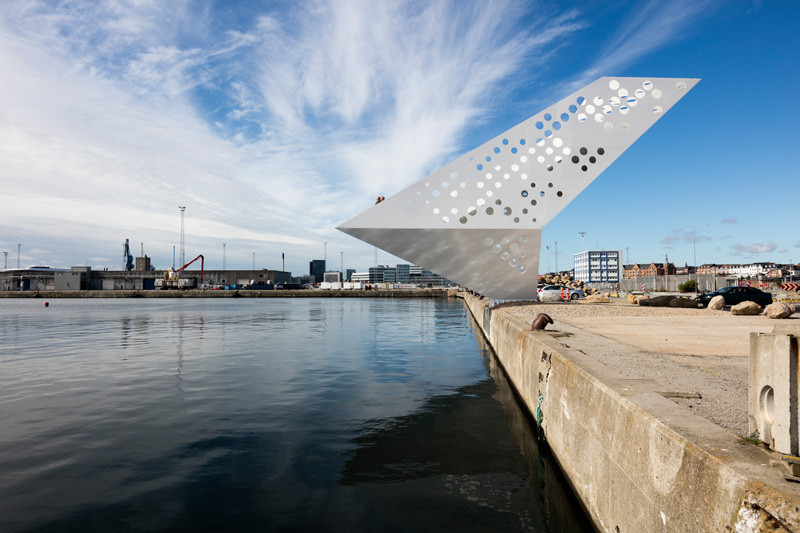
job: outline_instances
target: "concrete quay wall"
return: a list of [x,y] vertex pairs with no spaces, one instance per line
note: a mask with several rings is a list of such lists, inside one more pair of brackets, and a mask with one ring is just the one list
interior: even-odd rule
[[656,385],[645,380],[627,379],[596,360],[559,342],[552,332],[530,332],[531,324],[511,315],[500,306],[491,309],[487,301],[463,293],[464,301],[483,331],[523,402],[537,422],[553,453],[598,530],[617,533],[651,531],[702,532],[800,531],[800,491],[797,484],[788,482],[781,467],[771,466],[773,455],[681,407],[655,392]]
[[189,289],[187,290],[91,290],[57,291],[46,290],[36,291],[0,291],[0,298],[158,298],[335,298],[357,297],[376,298],[441,298],[448,297],[448,291],[435,289],[370,290],[209,290]]

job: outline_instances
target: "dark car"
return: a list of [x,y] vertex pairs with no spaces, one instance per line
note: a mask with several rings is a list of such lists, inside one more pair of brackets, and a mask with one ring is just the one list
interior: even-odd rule
[[723,296],[726,306],[730,306],[738,304],[745,301],[752,301],[763,307],[772,303],[773,299],[771,294],[752,287],[740,286],[731,286],[722,288],[710,293],[700,294],[697,299],[702,306],[706,306],[712,298],[718,295]]

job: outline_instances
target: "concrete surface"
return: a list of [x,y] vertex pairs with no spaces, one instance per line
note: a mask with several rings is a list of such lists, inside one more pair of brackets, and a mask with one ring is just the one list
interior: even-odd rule
[[[747,347],[752,327],[771,329],[775,321],[747,322],[761,317],[732,317],[724,311],[640,307],[603,304],[502,305],[492,309],[486,301],[464,294],[466,302],[533,417],[541,419],[540,428],[564,472],[600,531],[619,532],[638,531],[792,531],[800,527],[800,484],[787,480],[788,470],[777,456],[737,436],[747,431]],[[555,320],[553,332],[529,332],[532,319],[543,310]],[[731,418],[742,418],[731,431],[714,422]],[[710,355],[701,354],[709,345],[716,346]],[[697,337],[712,339],[706,345]],[[685,342],[695,348],[681,348]]]

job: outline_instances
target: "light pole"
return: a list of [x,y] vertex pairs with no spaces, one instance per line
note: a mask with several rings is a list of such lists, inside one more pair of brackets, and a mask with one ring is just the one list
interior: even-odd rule
[[586,232],[579,232],[579,234],[581,237],[581,251],[585,251],[584,238],[586,234]]
[[17,269],[20,269],[21,267],[20,259],[21,257],[21,248],[22,244],[20,242],[18,245],[18,252],[17,265]]
[[326,263],[327,257],[327,242],[324,242],[324,258],[323,258]]
[[254,252],[252,252],[253,260],[253,268],[254,272],[256,270],[255,263],[255,257],[256,253]]
[[4,251],[4,261],[5,259],[4,269],[7,269],[8,267],[8,251]]
[[558,268],[558,256],[557,241],[554,241],[555,247],[555,271],[557,275],[559,271]]
[[342,279],[342,281],[344,281],[344,277],[343,260],[343,256],[344,252],[342,250],[340,253],[340,272]]
[[184,234],[185,236],[184,227],[184,214],[186,207],[184,206],[178,206],[181,214],[181,222],[180,245],[180,264],[183,265],[185,264],[185,240]]
[[223,263],[222,270],[225,271],[226,267],[226,247],[227,243],[223,242],[225,243],[222,243],[223,247]]
[[698,293],[699,289],[698,284],[699,286],[699,280],[697,272],[696,251],[696,241],[693,241],[693,260],[695,272],[695,282],[696,294]]
[[548,274],[550,271],[550,246],[547,246],[546,244],[547,256],[547,266]]

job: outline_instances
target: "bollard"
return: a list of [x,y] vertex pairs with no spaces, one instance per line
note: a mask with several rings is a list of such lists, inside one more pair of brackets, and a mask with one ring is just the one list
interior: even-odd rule
[[750,333],[749,381],[748,394],[749,433],[767,444],[771,449],[787,455],[800,456],[800,419],[797,400],[800,393],[800,384],[798,380],[798,339],[800,339],[800,326],[783,326],[775,326],[773,333]]

